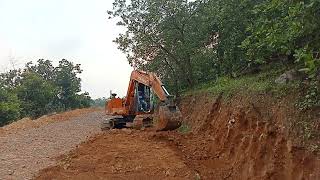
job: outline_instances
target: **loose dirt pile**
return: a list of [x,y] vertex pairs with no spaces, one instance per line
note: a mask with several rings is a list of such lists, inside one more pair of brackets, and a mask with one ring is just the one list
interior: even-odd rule
[[87,109],[88,110],[78,110],[52,116],[53,117],[42,118],[42,120],[36,120],[34,124],[32,121],[30,126],[27,122],[18,122],[14,125],[3,128],[15,132],[13,133],[5,133],[0,136],[0,179],[31,179],[39,170],[49,166],[55,165],[56,162],[54,158],[68,152],[73,149],[79,144],[95,134],[100,133],[100,122],[103,120],[104,116],[102,111],[91,110]]
[[62,159],[58,166],[44,170],[40,174],[36,179],[42,179],[46,180],[51,179],[130,179],[134,180],[151,179],[195,179],[197,176],[197,172],[195,172],[187,166],[174,149],[172,149],[164,142],[154,141],[153,137],[155,136],[155,132],[149,132],[129,130],[111,130],[110,132],[98,136],[81,145],[79,148],[67,155],[61,157]]
[[32,128],[36,128],[55,122],[66,121],[79,116],[92,112],[97,111],[99,111],[99,109],[91,108],[88,108],[84,109],[80,109],[69,111],[62,113],[58,114],[46,115],[34,120],[33,120],[29,118],[24,118],[18,121],[12,123],[3,127],[0,127],[0,136],[6,134],[14,134],[19,131],[24,130],[26,130]]

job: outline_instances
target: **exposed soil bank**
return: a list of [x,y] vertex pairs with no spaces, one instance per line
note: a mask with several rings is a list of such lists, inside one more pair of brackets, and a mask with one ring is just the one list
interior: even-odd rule
[[185,135],[179,135],[170,133],[159,135],[158,139],[169,139],[175,147],[177,147],[189,165],[205,179],[320,179],[320,156],[314,153],[308,152],[305,147],[301,146],[300,141],[292,135],[295,128],[290,126],[299,115],[294,109],[293,104],[290,99],[282,99],[277,101],[265,95],[258,95],[248,98],[244,98],[243,96],[233,97],[229,103],[225,103],[222,97],[214,98],[207,95],[202,95],[198,96],[191,96],[185,97],[181,104],[181,110],[185,117],[185,121],[192,126],[192,133]]

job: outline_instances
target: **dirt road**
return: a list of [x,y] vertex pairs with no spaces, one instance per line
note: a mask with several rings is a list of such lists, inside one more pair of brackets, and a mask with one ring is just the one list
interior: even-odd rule
[[[95,134],[100,133],[100,122],[104,117],[102,111],[89,112],[85,111],[84,114],[76,112],[81,115],[66,121],[59,121],[47,123],[43,123],[36,128],[31,127],[20,129],[17,131],[11,131],[15,133],[5,133],[0,136],[0,179],[31,179],[39,170],[56,164],[55,157],[57,157],[68,152],[73,149],[79,144]],[[63,114],[60,118],[64,118]]]
[[193,179],[197,179],[198,174],[187,166],[181,156],[165,142],[153,140],[157,133],[150,131],[138,131],[125,129],[123,130],[113,130],[107,133],[102,134],[94,138],[83,144],[77,149],[73,151],[69,154],[61,157],[61,160],[59,165],[55,167],[49,168],[41,172],[37,179],[123,179]]

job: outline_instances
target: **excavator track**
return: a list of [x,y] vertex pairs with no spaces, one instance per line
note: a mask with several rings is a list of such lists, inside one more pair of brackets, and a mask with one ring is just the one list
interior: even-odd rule
[[148,127],[151,127],[152,125],[152,115],[148,114],[143,114],[141,115],[136,115],[136,116],[133,121],[132,123],[127,123],[126,127],[131,127],[135,129],[140,129]]
[[125,126],[124,119],[122,116],[116,116],[112,117],[109,117],[102,121],[101,126],[101,130],[105,131],[108,130],[116,128],[121,128]]
[[125,118],[121,116],[119,116],[109,117],[102,121],[101,126],[101,130],[106,131],[112,129],[120,129],[125,127],[128,128],[141,129],[150,127],[154,127],[157,131],[161,131],[174,130],[180,127],[181,125],[181,118],[182,120],[181,112],[176,108],[171,107],[171,109],[167,106],[163,106],[159,108],[159,112],[155,115],[147,114],[137,115],[133,120],[133,122],[126,122]]
[[125,127],[128,128],[140,129],[150,127],[154,126],[153,125],[153,116],[150,114],[143,114],[141,115],[137,115],[133,120],[133,122],[127,122],[125,118],[121,116],[109,117],[102,121],[101,126],[101,130],[106,131],[106,130],[115,129],[120,129]]

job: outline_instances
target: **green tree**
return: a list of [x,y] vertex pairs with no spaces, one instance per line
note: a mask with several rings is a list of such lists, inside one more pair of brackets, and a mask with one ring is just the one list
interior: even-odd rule
[[115,41],[118,45],[119,49],[126,53],[129,63],[136,68],[155,72],[172,87],[175,87],[177,92],[180,88],[191,87],[197,83],[215,79],[219,76],[224,75],[238,75],[249,68],[252,63],[246,60],[246,51],[240,46],[248,35],[247,28],[254,20],[252,16],[252,9],[262,1],[258,0],[251,1],[247,0],[198,0],[191,2],[184,0],[174,0],[170,1],[162,0],[133,0],[129,2],[124,0],[115,0],[113,10],[109,12],[110,16],[119,19],[118,25],[126,27],[127,31],[119,36]]
[[48,81],[52,81],[54,80],[56,75],[55,72],[55,68],[50,60],[39,59],[37,62],[37,64],[33,64],[32,62],[28,62],[26,65],[25,70],[26,71],[38,74],[40,76],[45,80]]
[[115,0],[113,10],[109,12],[112,17],[120,17],[118,25],[127,27],[127,31],[119,36],[115,41],[119,45],[119,49],[126,53],[130,64],[136,68],[157,72],[163,79],[170,80],[176,87],[183,86],[191,87],[197,83],[199,71],[196,71],[195,65],[201,64],[203,59],[193,57],[206,45],[212,30],[208,27],[208,18],[201,16],[201,8],[203,8],[203,1],[189,2],[186,0],[174,0],[170,1],[162,0],[132,0],[130,3],[123,0]]
[[309,70],[315,73],[315,66],[320,67],[317,62],[319,58],[320,40],[320,23],[319,19],[320,15],[320,1],[316,0],[296,1],[291,1],[287,0],[283,1],[279,0],[274,0],[270,1],[262,1],[252,9],[252,16],[256,18],[246,29],[249,34],[243,42],[242,47],[244,48],[249,59],[256,62],[261,63],[267,62],[274,59],[277,60],[289,60],[292,62],[297,59],[298,65],[301,65],[300,68],[305,67]]
[[14,120],[18,118],[27,116],[35,118],[52,112],[63,111],[67,109],[71,109],[89,107],[91,103],[91,98],[87,92],[83,93],[80,93],[81,89],[81,80],[78,76],[82,71],[79,64],[74,65],[73,63],[64,59],[60,61],[57,67],[53,66],[50,60],[39,59],[37,63],[33,64],[32,62],[27,63],[23,69],[13,70],[0,74],[0,125],[3,125],[10,121]]
[[91,97],[90,97],[88,92],[84,92],[86,93],[77,94],[76,98],[75,107],[73,108],[87,108],[91,106],[92,102],[92,101]]
[[72,62],[65,60],[67,59],[62,59],[64,60],[59,61],[59,66],[55,68],[55,78],[54,82],[58,87],[58,94],[59,102],[63,107],[65,109],[72,109],[80,106],[77,103],[78,94],[81,90],[81,80],[78,76],[82,71],[79,64],[74,65]]
[[19,86],[21,82],[22,78],[22,70],[20,69],[16,69],[18,70],[11,70],[7,72],[3,73],[0,74],[0,86],[9,90],[12,90]]
[[215,48],[215,52],[217,55],[216,59],[214,59],[216,69],[219,75],[227,74],[232,75],[237,75],[242,73],[242,71],[248,68],[250,64],[247,60],[245,54],[246,52],[240,46],[248,34],[246,31],[246,29],[251,22],[255,22],[254,17],[251,12],[254,6],[258,4],[259,0],[209,0],[206,4],[204,10],[203,16],[210,18],[210,26],[213,32],[218,36],[217,41]]
[[21,102],[22,111],[22,115],[25,116],[29,116],[35,118],[40,116],[51,112],[55,109],[54,105],[54,101],[57,96],[57,90],[55,86],[51,83],[45,80],[37,74],[31,73],[25,73],[21,84],[17,89],[16,91],[19,98]]
[[5,125],[14,120],[17,120],[20,116],[20,104],[18,99],[16,95],[12,93],[10,93],[6,90],[4,88],[0,87],[0,126],[1,126]]

